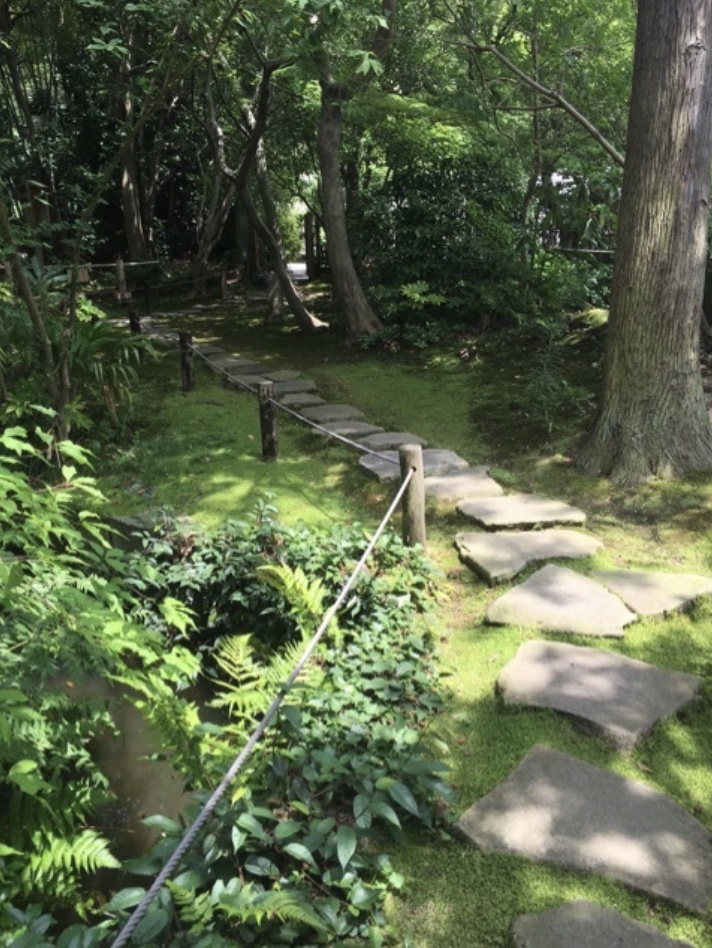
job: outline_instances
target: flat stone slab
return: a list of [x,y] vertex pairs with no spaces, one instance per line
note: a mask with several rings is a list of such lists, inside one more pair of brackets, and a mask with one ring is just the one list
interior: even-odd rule
[[231,385],[242,388],[247,387],[256,391],[259,385],[268,381],[264,376],[254,375],[230,374],[227,379],[229,385]]
[[[453,472],[469,467],[469,463],[452,451],[437,449],[424,449],[422,453],[424,474],[427,477]],[[399,455],[397,451],[385,451],[377,455],[367,455],[359,459],[360,465],[380,481],[387,481],[400,479]]]
[[313,380],[304,378],[298,378],[291,380],[273,382],[273,390],[275,397],[290,394],[310,392],[315,391],[317,387]]
[[224,363],[219,366],[219,370],[225,373],[228,378],[251,376],[259,376],[265,379],[269,378],[264,371],[264,367],[257,363],[243,363],[235,364],[231,363]]
[[457,502],[472,498],[498,496],[503,494],[503,488],[493,479],[489,475],[488,467],[482,466],[474,466],[458,472],[432,477],[426,477],[425,482],[425,492],[427,497],[439,501],[448,501]]
[[567,632],[594,636],[623,638],[623,628],[638,618],[619,599],[597,583],[568,568],[547,564],[518,586],[510,590],[492,604],[487,613],[487,621],[494,624],[530,627],[556,632]]
[[325,437],[327,432],[360,441],[361,436],[377,433],[383,429],[363,421],[355,420],[353,421],[342,421],[328,422],[323,424],[324,432],[320,431],[314,432],[318,435]]
[[228,353],[221,347],[215,345],[207,344],[206,345],[198,344],[193,347],[197,353],[199,353],[207,358],[212,358],[215,356],[221,355],[228,356]]
[[577,900],[538,914],[520,916],[515,923],[512,932],[512,948],[616,948],[694,948],[689,942],[671,939],[652,927],[632,920],[612,910],[585,900]]
[[386,432],[381,428],[381,433],[373,434],[360,439],[361,443],[372,450],[389,450],[396,449],[402,445],[412,444],[424,447],[428,444],[426,440],[408,432]]
[[632,609],[641,615],[654,615],[670,613],[681,609],[700,596],[712,594],[712,578],[691,574],[675,574],[629,570],[614,570],[612,571],[596,571],[590,575],[617,595]]
[[550,529],[539,531],[520,531],[500,533],[462,532],[455,536],[455,545],[460,559],[487,582],[492,584],[510,579],[531,563],[542,560],[560,558],[579,558],[593,555],[603,544],[593,537],[573,530],[559,529]]
[[326,404],[326,400],[316,395],[305,392],[306,393],[299,393],[282,395],[279,399],[280,403],[285,406],[296,410],[305,407],[311,407]]
[[301,376],[299,372],[293,370],[279,369],[263,369],[262,374],[274,382],[280,382],[291,381],[300,378]]
[[500,673],[497,685],[505,704],[519,704],[552,709],[572,716],[583,724],[600,732],[622,752],[627,754],[662,719],[678,712],[695,698],[703,684],[699,677],[681,672],[666,670],[610,652],[547,641],[528,641],[520,647],[515,657]]
[[702,824],[672,800],[644,784],[598,768],[543,745],[535,746],[505,781],[467,810],[455,825],[465,837],[485,851],[513,854],[540,863],[596,873],[619,881],[649,895],[670,900],[695,913],[706,914],[712,900],[712,835]]
[[582,525],[586,519],[585,513],[577,508],[557,500],[552,500],[537,494],[511,494],[504,496],[461,501],[457,506],[457,510],[465,516],[476,521],[481,526],[488,529],[514,528],[527,526],[532,527],[542,525]]
[[318,423],[322,423],[338,421],[352,421],[365,419],[365,413],[352,406],[343,404],[325,404],[323,405],[305,408],[301,413],[307,418]]

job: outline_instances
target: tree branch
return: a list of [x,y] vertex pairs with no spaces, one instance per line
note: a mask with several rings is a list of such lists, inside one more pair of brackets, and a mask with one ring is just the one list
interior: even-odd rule
[[604,149],[617,165],[623,168],[626,160],[595,126],[566,99],[559,93],[543,85],[523,71],[514,63],[497,47],[493,45],[482,45],[469,41],[465,46],[477,53],[490,53],[516,76],[519,80],[545,98],[549,99],[564,110],[572,118]]

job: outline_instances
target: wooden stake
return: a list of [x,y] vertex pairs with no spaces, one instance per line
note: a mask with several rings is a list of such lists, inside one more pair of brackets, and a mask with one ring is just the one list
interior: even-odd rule
[[278,457],[278,445],[276,421],[273,398],[273,382],[259,382],[258,391],[262,447],[262,461],[276,461]]
[[184,392],[191,391],[194,387],[194,373],[193,368],[194,354],[192,346],[192,333],[180,331],[179,334],[180,358],[181,366],[181,387]]
[[399,458],[402,482],[410,471],[415,470],[403,497],[402,506],[402,535],[404,543],[408,546],[420,545],[424,547],[426,543],[425,496],[422,449],[420,445],[402,445],[399,449]]

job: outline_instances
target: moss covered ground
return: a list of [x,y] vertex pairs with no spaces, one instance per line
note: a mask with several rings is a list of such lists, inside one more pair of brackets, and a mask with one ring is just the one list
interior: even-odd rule
[[[507,489],[536,490],[577,504],[588,513],[588,527],[606,544],[594,560],[574,566],[656,568],[703,573],[712,571],[712,477],[700,476],[624,490],[575,473],[570,458],[595,392],[601,358],[599,330],[578,334],[560,361],[565,384],[587,391],[592,398],[568,398],[569,388],[552,388],[543,411],[541,395],[532,384],[541,354],[530,340],[510,335],[462,339],[417,354],[346,347],[337,332],[308,337],[290,328],[265,326],[259,313],[243,306],[165,316],[165,325],[192,330],[196,339],[312,376],[324,398],[356,404],[377,425],[422,434],[433,446],[453,449],[472,463],[486,463]],[[701,601],[687,613],[633,624],[623,641],[604,645],[633,657],[704,676],[703,700],[681,718],[661,724],[631,757],[623,760],[603,741],[578,731],[571,722],[549,712],[502,708],[493,690],[497,674],[531,633],[523,629],[487,627],[482,620],[488,603],[503,590],[486,587],[459,563],[452,546],[453,534],[464,525],[450,510],[429,509],[429,552],[441,570],[441,653],[451,697],[437,728],[457,796],[454,817],[503,779],[535,743],[545,743],[591,763],[643,781],[673,797],[712,829],[712,652],[712,601]],[[248,514],[259,497],[270,496],[284,522],[303,521],[315,526],[342,521],[374,526],[393,492],[360,474],[351,451],[321,440],[280,418],[280,460],[266,465],[259,458],[258,416],[254,398],[225,389],[217,378],[198,365],[196,390],[180,393],[177,354],[165,351],[157,362],[145,365],[136,394],[137,425],[131,440],[106,450],[98,471],[114,510],[126,513],[163,505],[210,525]],[[591,898],[702,948],[712,945],[712,924],[596,877],[533,866],[515,858],[485,855],[444,833],[406,835],[391,855],[406,879],[405,892],[390,902],[390,915],[403,934],[401,942],[418,948],[450,948],[457,944],[485,948],[504,945],[517,914],[541,910],[573,898]]]

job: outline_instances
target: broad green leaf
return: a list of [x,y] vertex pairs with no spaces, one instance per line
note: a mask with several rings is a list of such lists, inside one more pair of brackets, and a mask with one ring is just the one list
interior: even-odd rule
[[298,843],[289,843],[284,848],[284,852],[301,862],[305,862],[314,868],[318,868],[317,867],[311,852],[303,845]]
[[103,909],[109,912],[122,910],[135,907],[141,900],[146,892],[146,888],[136,887],[132,887],[123,889],[116,893]]
[[170,923],[170,914],[165,908],[156,908],[144,917],[139,923],[134,932],[132,939],[131,944],[138,946],[147,945],[167,928]]
[[418,804],[409,788],[400,782],[397,782],[388,788],[388,792],[393,800],[413,815],[418,816],[419,812]]
[[339,827],[336,836],[336,841],[337,857],[342,868],[344,870],[352,857],[357,847],[357,838],[356,833],[352,826],[348,825],[343,825]]

